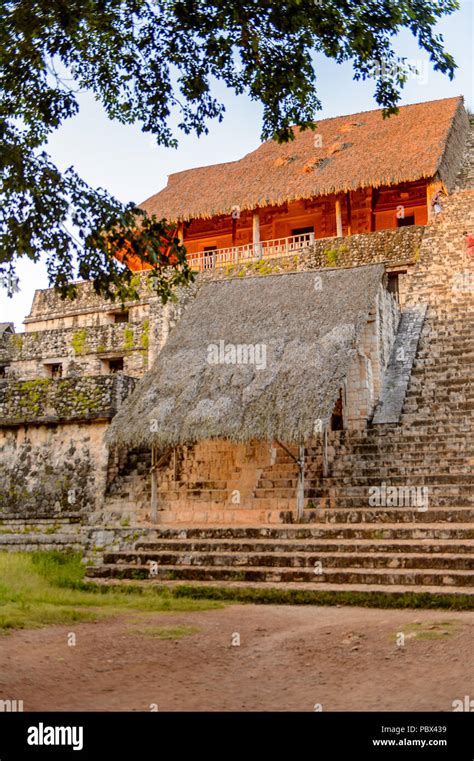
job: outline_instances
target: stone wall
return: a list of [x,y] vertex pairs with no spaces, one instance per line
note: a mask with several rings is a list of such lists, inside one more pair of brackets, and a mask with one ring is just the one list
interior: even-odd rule
[[139,323],[104,324],[78,328],[60,328],[16,334],[5,340],[0,348],[0,362],[8,363],[7,376],[24,379],[48,377],[48,365],[54,362],[62,364],[62,376],[97,375],[108,373],[108,360],[117,357],[123,357],[125,375],[141,377],[148,368],[148,356],[150,323],[148,317]]
[[225,266],[214,270],[207,270],[198,275],[201,280],[273,274],[288,271],[303,271],[327,268],[347,268],[384,262],[388,271],[411,268],[418,259],[422,240],[426,227],[418,225],[385,230],[366,234],[358,234],[340,238],[334,237],[318,239],[310,246],[302,251],[276,258]]
[[400,317],[400,309],[395,299],[384,287],[380,287],[377,297],[375,307],[369,315],[368,320],[363,330],[358,346],[357,354],[351,364],[346,378],[344,398],[344,427],[349,430],[365,428],[367,419],[371,418],[380,395],[383,377],[389,362],[391,352],[397,331]]
[[175,300],[163,305],[158,297],[150,293],[144,276],[136,275],[141,284],[139,291],[146,294],[146,299],[126,305],[124,311],[128,312],[128,322],[115,322],[113,310],[119,308],[98,297],[92,290],[89,283],[79,283],[77,301],[62,300],[52,289],[36,291],[31,312],[26,321],[26,332],[3,337],[0,341],[0,366],[4,366],[4,373],[8,378],[25,380],[51,377],[51,364],[61,364],[63,377],[93,376],[109,374],[111,370],[110,362],[121,357],[124,375],[138,378],[143,376],[163,346],[172,327],[178,321],[183,310],[195,295],[197,284],[178,289]]
[[38,379],[27,381],[0,380],[0,427],[8,427],[27,423],[67,421],[72,420],[111,419],[119,408],[122,402],[134,388],[135,380],[121,374],[116,374],[111,376],[70,378],[58,380]]
[[2,454],[0,461],[0,518],[20,517],[25,518],[54,517],[61,518],[65,515],[76,514],[86,514],[99,509],[105,488],[107,453],[104,443],[104,434],[108,425],[107,421],[95,421],[90,423],[44,424],[0,428],[0,447]]
[[[118,302],[107,300],[95,292],[91,282],[84,281],[77,283],[77,296],[73,299],[64,299],[53,289],[42,289],[35,292],[30,313],[24,320],[25,328],[27,332],[60,328],[75,327],[85,327],[112,323],[114,312],[121,311],[122,305]],[[147,307],[150,301],[156,297],[144,278],[137,275],[134,280],[134,284],[140,296],[139,300],[128,302],[123,305],[124,309],[130,310],[130,321],[139,322],[142,318],[147,316]]]

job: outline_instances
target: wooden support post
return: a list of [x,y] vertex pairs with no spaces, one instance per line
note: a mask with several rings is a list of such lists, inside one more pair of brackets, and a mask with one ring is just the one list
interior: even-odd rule
[[346,191],[346,197],[347,219],[347,235],[351,235],[352,233],[352,221],[351,204],[350,191]]
[[373,187],[371,190],[371,196],[370,219],[370,232],[374,232],[376,227],[375,210],[377,198],[377,192]]
[[261,258],[262,253],[261,253],[260,230],[260,221],[259,212],[255,211],[253,214],[252,224],[253,232],[253,240],[254,254],[257,258]]
[[335,205],[336,219],[336,233],[337,237],[342,237],[343,235],[342,221],[341,206],[340,200],[336,199]]
[[179,242],[180,245],[183,245],[184,241],[184,227],[183,222],[178,222],[177,225],[177,235]]
[[157,476],[156,472],[157,468],[157,454],[156,447],[152,445],[152,449],[151,453],[152,455],[151,472],[151,507],[150,511],[151,515],[151,523],[157,523],[158,504],[157,493]]
[[305,448],[302,443],[299,448],[298,471],[297,496],[297,517],[299,521],[303,519],[304,505],[305,474]]
[[323,477],[328,477],[328,467],[327,444],[328,440],[327,429],[327,423],[324,428],[323,437]]

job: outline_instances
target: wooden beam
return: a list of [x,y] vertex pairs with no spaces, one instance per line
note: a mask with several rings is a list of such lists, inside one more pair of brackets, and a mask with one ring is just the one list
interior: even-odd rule
[[342,219],[341,208],[341,204],[339,199],[336,199],[335,205],[336,221],[336,233],[337,237],[343,237]]

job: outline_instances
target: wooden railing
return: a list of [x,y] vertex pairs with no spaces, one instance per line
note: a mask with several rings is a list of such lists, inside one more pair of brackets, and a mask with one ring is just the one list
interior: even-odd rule
[[314,243],[314,233],[307,233],[299,235],[271,240],[262,241],[258,244],[249,244],[200,252],[188,255],[188,260],[192,268],[200,271],[213,269],[242,263],[286,256],[301,251]]

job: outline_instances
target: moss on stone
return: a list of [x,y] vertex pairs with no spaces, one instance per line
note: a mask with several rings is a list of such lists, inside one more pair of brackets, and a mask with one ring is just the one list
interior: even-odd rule
[[40,402],[45,398],[50,381],[49,379],[35,379],[33,380],[23,381],[19,382],[12,387],[11,392],[13,394],[17,391],[20,396],[20,404],[22,412],[26,411],[28,413],[36,415],[40,414],[41,406]]
[[126,351],[133,350],[134,346],[134,335],[133,328],[129,325],[127,325],[124,330],[124,341],[123,346]]
[[16,351],[21,352],[23,347],[23,335],[21,334],[13,334],[10,339],[11,344],[14,348]]
[[142,326],[142,332],[140,340],[141,345],[144,350],[148,350],[149,346],[149,319],[144,319]]
[[324,249],[324,253],[325,265],[329,267],[336,267],[340,265],[344,256],[348,252],[348,248],[344,243],[336,247]]
[[71,339],[71,344],[73,348],[76,355],[80,355],[84,353],[86,348],[87,332],[84,328],[74,333]]

